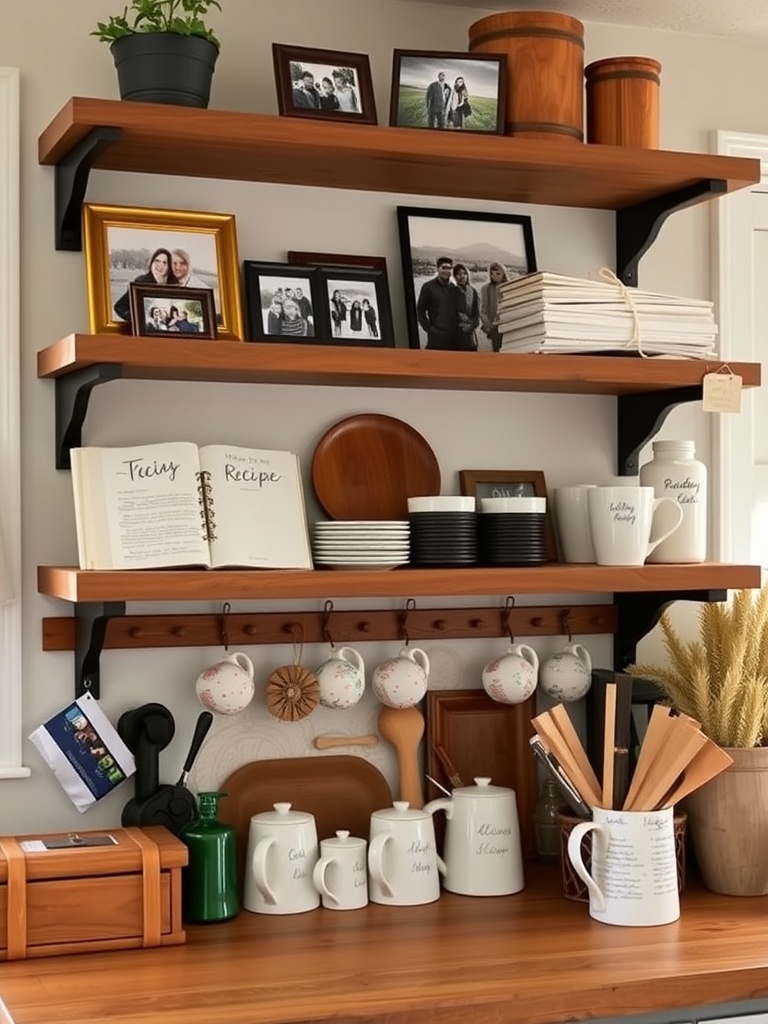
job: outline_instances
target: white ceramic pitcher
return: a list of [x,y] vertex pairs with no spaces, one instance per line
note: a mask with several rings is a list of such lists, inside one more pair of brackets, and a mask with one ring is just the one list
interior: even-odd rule
[[521,841],[515,791],[510,788],[491,785],[490,777],[477,777],[473,786],[455,788],[450,798],[439,798],[427,804],[423,811],[433,814],[444,809],[446,817],[444,864],[438,868],[444,877],[444,887],[452,892],[473,896],[502,896],[520,891],[524,885]]
[[439,872],[444,870],[445,866],[437,854],[432,814],[423,809],[410,809],[408,801],[396,801],[392,807],[374,812],[371,817],[368,854],[369,882],[369,898],[371,902],[395,905],[416,905],[436,901],[440,895]]

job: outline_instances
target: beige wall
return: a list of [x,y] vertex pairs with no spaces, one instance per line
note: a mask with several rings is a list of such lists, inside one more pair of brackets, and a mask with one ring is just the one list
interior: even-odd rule
[[[76,560],[70,475],[55,470],[53,460],[53,386],[35,375],[35,352],[67,333],[88,330],[82,254],[56,252],[53,243],[53,171],[36,164],[36,137],[70,95],[117,97],[109,50],[88,34],[96,21],[122,5],[104,0],[29,0],[4,21],[0,42],[0,65],[20,67],[22,75],[22,373],[24,539],[24,734],[72,698],[72,656],[41,653],[40,618],[68,614],[69,606],[36,595],[35,565]],[[120,382],[96,390],[86,427],[84,443],[117,445],[172,438],[290,448],[301,453],[306,473],[314,443],[325,429],[344,415],[362,411],[388,412],[411,422],[432,444],[442,465],[444,493],[457,489],[456,471],[466,467],[543,467],[550,486],[606,477],[614,472],[614,404],[612,399],[491,395]],[[328,0],[316,5],[303,0],[223,0],[225,14],[212,18],[223,45],[210,106],[275,114],[271,41],[370,53],[380,122],[387,123],[391,53],[394,47],[465,50],[466,29],[483,11],[391,0]],[[450,199],[450,178],[442,195],[431,199],[133,175],[94,173],[87,194],[90,201],[236,213],[241,258],[280,260],[288,248],[377,253],[388,256],[395,321],[403,344],[405,339],[402,289],[394,208],[398,203],[460,209],[504,209],[502,205]],[[763,99],[768,92],[768,45],[587,25],[587,60],[624,53],[651,54],[662,61],[662,144],[669,149],[705,151],[712,128],[768,132]],[[162,759],[161,780],[173,781],[178,775],[198,709],[193,680],[218,650],[110,653],[102,658],[103,706],[114,722],[122,711],[150,699],[168,703],[177,719],[177,738]],[[216,786],[238,764],[254,758],[309,754],[312,735],[325,731],[356,732],[375,727],[375,706],[369,694],[353,713],[321,710],[299,725],[286,726],[268,718],[261,699],[237,720],[217,721],[205,748],[195,780],[199,786]],[[30,780],[0,783],[0,830],[8,832],[115,824],[131,784],[81,818],[27,743],[25,761],[34,769]],[[519,206],[510,209],[532,213],[540,268],[580,274],[612,261],[612,214]],[[700,297],[709,295],[709,214],[704,207],[676,215],[641,266],[641,285]],[[433,686],[478,685],[481,665],[505,646],[499,641],[476,645],[466,642],[434,648]],[[707,452],[707,424],[683,409],[668,420],[667,434],[694,435]],[[292,657],[289,647],[251,649],[261,679]],[[130,606],[135,612],[218,611],[216,604]],[[607,664],[611,652],[606,640],[587,641],[598,663]],[[392,778],[390,755],[382,744],[371,757]],[[364,651],[371,667],[394,646],[384,644]],[[543,657],[558,650],[562,639],[550,638],[537,645]],[[322,661],[324,650],[305,651],[309,666]],[[316,513],[308,486],[310,518]]]

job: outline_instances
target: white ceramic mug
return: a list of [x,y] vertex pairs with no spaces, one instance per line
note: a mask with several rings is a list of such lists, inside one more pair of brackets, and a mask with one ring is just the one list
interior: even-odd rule
[[371,902],[394,905],[416,905],[436,901],[440,895],[439,872],[446,867],[437,854],[433,818],[426,810],[410,809],[407,801],[396,801],[392,807],[374,812],[371,816],[369,846],[368,850],[369,894]]
[[346,646],[332,651],[330,657],[314,672],[320,686],[320,703],[328,708],[345,709],[354,706],[362,697],[365,687],[365,665],[362,657],[356,649]]
[[597,485],[585,484],[555,488],[553,492],[556,525],[562,561],[568,563],[595,563],[595,554],[590,527],[587,495],[589,490]]
[[337,831],[335,837],[322,840],[320,844],[320,857],[315,866],[313,873],[313,883],[321,895],[323,907],[334,910],[350,910],[362,908],[368,903],[366,840],[350,836],[349,831]]
[[313,871],[319,855],[315,819],[310,813],[291,810],[291,803],[275,803],[272,810],[251,816],[246,862],[243,907],[249,911],[265,914],[288,914],[305,912],[320,906],[320,896],[313,882]]
[[430,666],[428,655],[422,650],[415,647],[404,647],[397,658],[390,659],[377,666],[372,675],[372,688],[376,697],[381,703],[394,708],[403,708],[417,705],[427,691]]
[[542,691],[555,700],[562,702],[574,702],[584,697],[591,687],[592,660],[589,652],[583,645],[576,643],[567,643],[562,651],[554,655],[542,664],[539,671],[539,681]]
[[[653,550],[679,527],[683,519],[683,509],[673,498],[655,498],[653,486],[599,486],[588,490],[587,495],[591,532],[597,564],[606,565],[642,565]],[[662,506],[669,506],[671,527],[652,539],[654,514]]]
[[[587,887],[589,895],[589,913],[592,918],[603,923],[622,926],[652,926],[668,924],[678,919],[680,912],[673,816],[674,807],[656,811],[628,811],[594,808],[592,820],[575,825],[568,838],[568,856],[576,872]],[[582,853],[582,838],[592,832],[591,873],[584,864]]]
[[448,891],[473,896],[502,896],[520,891],[524,885],[521,841],[515,791],[510,788],[491,785],[491,778],[475,778],[475,785],[455,788],[450,798],[440,798],[427,804],[423,811],[433,814],[439,810],[445,810],[446,820],[444,866],[437,865],[444,878],[444,886]]
[[532,695],[537,685],[539,662],[537,654],[530,646],[523,644],[511,644],[504,656],[489,663],[484,668],[482,674],[482,685],[488,695],[497,702],[507,704],[522,703]]
[[250,658],[242,652],[229,653],[217,663],[204,670],[199,676],[196,682],[196,692],[201,705],[208,710],[227,715],[233,715],[243,711],[250,703],[255,693],[254,674],[254,667]]

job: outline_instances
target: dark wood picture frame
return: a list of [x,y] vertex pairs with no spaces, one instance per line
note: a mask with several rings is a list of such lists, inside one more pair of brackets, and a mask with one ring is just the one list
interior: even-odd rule
[[[324,339],[330,344],[372,347],[395,347],[395,341],[389,289],[386,268],[370,269],[353,266],[326,266],[318,268],[319,286],[322,293],[322,305],[326,318],[322,331]],[[343,310],[333,298],[337,292],[342,292]],[[360,317],[353,317],[354,302],[360,303]],[[350,299],[350,293],[363,296],[363,299]],[[359,324],[359,330],[351,330],[355,324]]]
[[292,264],[332,267],[351,267],[366,268],[372,270],[387,270],[387,262],[385,256],[372,256],[349,254],[310,252],[291,250],[287,254],[288,262]]
[[[194,288],[131,282],[128,287],[131,313],[131,330],[134,335],[152,337],[159,335],[168,340],[215,340],[217,336],[216,315],[212,288]],[[155,308],[162,315],[156,319],[152,316]]]
[[[470,283],[478,293],[478,302],[482,301],[482,287],[488,282],[491,265],[499,262],[508,281],[537,271],[532,220],[530,216],[525,215],[409,207],[397,207],[397,213],[410,347],[442,350],[472,350],[471,345],[460,335],[457,320],[454,333],[439,330],[428,334],[418,316],[425,285],[436,278],[438,260],[447,259],[453,264],[463,264],[469,271]],[[479,324],[475,331],[478,347],[484,347],[486,337]],[[439,242],[432,240],[432,221],[440,221]],[[500,252],[491,259],[484,255],[489,245]]]
[[[327,315],[324,307],[317,268],[297,266],[286,263],[244,260],[243,265],[244,288],[246,311],[246,341],[317,344],[325,341],[320,325],[325,324]],[[311,314],[307,314],[306,304],[299,301],[300,318],[307,321],[307,334],[299,334],[285,326],[285,312],[272,307],[272,299],[279,297],[281,306],[283,298],[296,298],[285,294],[288,287],[293,291],[301,287],[302,298],[308,298]],[[277,327],[273,332],[270,326]]]
[[[273,43],[272,47],[279,115],[366,124],[377,124],[375,103],[369,57],[365,54]],[[302,88],[301,81],[303,75],[312,75],[312,91]],[[330,83],[331,89],[325,90],[324,78]],[[337,104],[335,108],[330,105],[334,97]],[[320,88],[314,83],[320,78]]]
[[[504,54],[470,54],[466,52],[449,52],[394,49],[393,57],[389,120],[389,126],[479,134],[502,134],[504,129],[507,63]],[[467,89],[466,103],[467,110],[456,89],[460,79]]]
[[475,496],[479,512],[479,500],[484,497],[531,496],[547,498],[545,529],[546,562],[558,562],[558,557],[553,514],[548,496],[545,475],[541,470],[459,470],[460,491],[462,495]]

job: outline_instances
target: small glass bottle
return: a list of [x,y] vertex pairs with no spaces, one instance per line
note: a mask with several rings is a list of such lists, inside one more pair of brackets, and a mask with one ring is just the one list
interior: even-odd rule
[[[652,443],[653,459],[641,467],[639,477],[641,486],[653,486],[656,498],[673,497],[683,509],[683,520],[674,533],[655,548],[646,561],[650,563],[701,563],[707,558],[707,467],[695,458],[695,442],[688,440],[673,441],[656,441]],[[671,510],[662,506],[654,518],[654,532],[663,532],[674,523]]]
[[189,862],[182,872],[182,915],[185,921],[195,923],[222,921],[237,915],[240,906],[237,888],[236,834],[233,828],[220,822],[217,817],[218,800],[226,794],[219,792],[202,792],[198,794],[199,817],[179,831],[179,839],[187,845],[189,852]]
[[562,802],[559,796],[555,781],[551,778],[544,778],[541,794],[535,806],[533,815],[535,842],[537,859],[543,863],[558,863],[560,858],[560,827],[557,815]]

